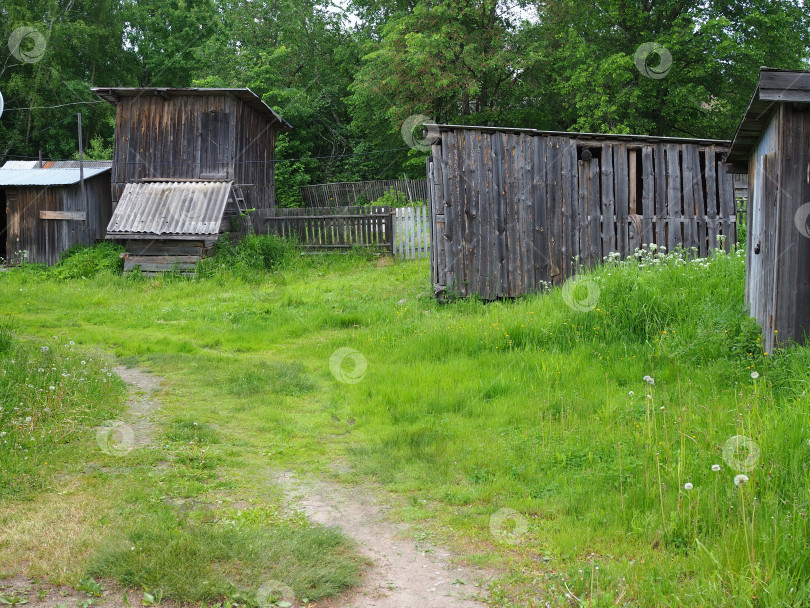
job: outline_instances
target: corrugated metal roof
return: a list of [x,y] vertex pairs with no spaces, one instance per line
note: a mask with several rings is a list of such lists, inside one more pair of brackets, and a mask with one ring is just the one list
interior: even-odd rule
[[110,221],[107,231],[107,238],[119,238],[124,235],[141,235],[146,238],[162,235],[218,235],[220,226],[232,185],[232,181],[146,181],[127,184]]
[[[80,182],[80,169],[42,169],[36,168],[27,170],[15,169],[6,169],[0,170],[0,187],[7,186],[49,186],[72,185]],[[84,168],[84,175],[85,180],[110,170],[109,168]]]
[[[105,160],[101,161],[91,160],[84,160],[83,163],[85,169],[90,168],[112,168],[113,162]],[[78,160],[62,160],[52,162],[52,168],[56,169],[67,168],[79,168],[80,165]]]
[[20,160],[8,160],[0,169],[5,170],[24,170],[36,168],[38,165],[38,161],[34,160],[18,161]]
[[192,95],[190,96],[232,95],[242,100],[243,102],[268,118],[271,123],[276,123],[279,130],[292,130],[292,126],[282,118],[255,93],[247,88],[168,88],[146,87],[138,88],[116,87],[98,87],[90,89],[100,97],[116,106],[120,97],[125,96],[133,97],[149,95],[157,95],[168,99],[172,96]]

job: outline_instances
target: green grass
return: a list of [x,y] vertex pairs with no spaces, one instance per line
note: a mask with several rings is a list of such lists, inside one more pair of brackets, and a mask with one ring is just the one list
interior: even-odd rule
[[[163,398],[171,415],[163,424],[172,464],[129,490],[138,509],[161,498],[203,500],[246,493],[271,505],[264,470],[289,469],[329,476],[333,462],[347,460],[355,467],[345,481],[377,480],[406,499],[396,513],[426,534],[452,542],[469,560],[502,572],[492,589],[493,606],[569,605],[568,592],[587,605],[694,606],[793,606],[810,602],[807,519],[810,455],[807,426],[810,349],[800,347],[764,354],[758,329],[743,309],[744,259],[738,252],[687,262],[680,255],[649,252],[626,264],[610,263],[583,277],[592,282],[574,289],[575,298],[598,286],[596,308],[580,312],[565,304],[561,290],[508,302],[457,301],[442,305],[431,299],[428,262],[381,263],[358,255],[295,257],[282,248],[272,271],[213,265],[200,279],[131,279],[103,272],[83,281],[58,281],[41,271],[17,270],[0,275],[0,303],[22,332],[39,338],[57,335],[151,368],[172,382]],[[217,534],[172,547],[172,556],[199,555],[202,569],[245,541],[213,524]],[[750,437],[762,452],[745,485],[733,484],[738,471],[723,460],[723,445],[736,434]],[[357,383],[341,383],[330,370],[330,356],[344,346],[360,352],[367,366]],[[510,545],[490,532],[491,517],[503,507],[517,510],[527,527]],[[120,538],[100,553],[93,572],[130,580]],[[193,524],[174,515],[150,514],[144,527],[167,542]],[[196,590],[164,581],[177,597],[203,599],[227,587],[228,577]],[[155,585],[149,574],[164,567],[151,559],[139,584]],[[166,455],[128,455],[152,466]],[[350,581],[339,574],[339,558],[334,565],[336,589]],[[310,584],[291,573],[287,576],[304,590]],[[282,517],[277,528],[299,529]],[[138,538],[139,528],[131,528],[125,542]]]

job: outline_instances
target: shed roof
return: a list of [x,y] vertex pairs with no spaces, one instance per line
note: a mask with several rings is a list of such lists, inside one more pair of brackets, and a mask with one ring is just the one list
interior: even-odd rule
[[437,132],[459,130],[476,130],[486,132],[524,133],[530,135],[568,137],[574,139],[603,142],[608,140],[627,141],[646,143],[680,143],[700,145],[712,145],[724,147],[729,146],[731,142],[727,140],[704,139],[624,134],[604,134],[580,132],[554,131],[540,130],[528,128],[520,128],[485,126],[444,124],[424,124],[430,135],[431,130]]
[[294,128],[287,122],[250,89],[246,88],[162,88],[154,87],[146,88],[99,87],[90,89],[100,97],[116,106],[121,97],[160,96],[167,100],[174,96],[205,96],[228,95],[234,96],[267,118],[269,122],[274,123],[279,130],[290,130]]
[[107,238],[115,239],[124,237],[134,239],[146,239],[169,235],[176,237],[215,236],[219,234],[219,229],[232,186],[233,181],[209,181],[205,180],[183,181],[144,181],[127,184],[115,209],[107,229]]
[[[0,172],[0,187],[17,186],[58,186],[73,185],[80,182],[80,169],[74,169],[7,169],[3,168]],[[101,168],[84,168],[84,178],[89,179],[110,170],[109,166]]]
[[[80,164],[79,160],[61,160],[59,161],[52,161],[48,167],[49,168],[57,169],[72,168],[79,168]],[[112,161],[83,160],[82,163],[85,169],[90,168],[111,168],[114,162]]]
[[728,157],[729,162],[743,166],[747,165],[750,152],[757,143],[768,124],[778,104],[787,102],[800,103],[810,102],[810,71],[802,70],[787,70],[775,68],[764,67],[760,68],[760,79],[736,132]]
[[32,169],[38,167],[38,160],[9,160],[4,163],[0,170],[8,170],[13,169],[17,170]]

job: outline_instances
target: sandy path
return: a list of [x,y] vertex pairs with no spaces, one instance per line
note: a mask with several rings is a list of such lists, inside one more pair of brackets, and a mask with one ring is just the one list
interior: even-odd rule
[[288,473],[277,476],[277,480],[288,492],[293,503],[306,513],[310,520],[325,526],[338,527],[348,536],[355,540],[361,553],[372,560],[361,586],[344,596],[318,604],[323,608],[483,608],[486,604],[474,598],[485,595],[484,590],[476,585],[480,576],[452,564],[450,554],[439,547],[431,547],[432,551],[419,550],[407,535],[408,525],[390,523],[385,517],[386,509],[370,490],[351,487],[346,487],[324,482],[303,482]]

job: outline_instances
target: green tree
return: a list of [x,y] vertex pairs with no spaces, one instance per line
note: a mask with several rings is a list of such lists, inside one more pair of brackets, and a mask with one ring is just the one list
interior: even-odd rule
[[558,94],[558,100],[549,106],[562,128],[575,130],[703,137],[731,137],[754,86],[760,64],[799,69],[807,55],[807,12],[797,0],[716,2],[669,0],[607,0],[597,5],[570,0],[540,3],[540,22],[529,34],[531,52],[539,58],[526,78],[547,79],[551,90]]

